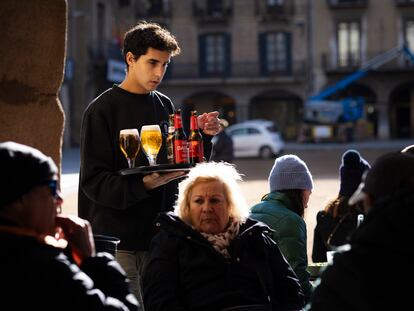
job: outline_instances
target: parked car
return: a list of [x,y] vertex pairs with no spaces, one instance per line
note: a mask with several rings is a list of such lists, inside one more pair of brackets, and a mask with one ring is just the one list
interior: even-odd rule
[[230,126],[225,130],[233,138],[234,151],[234,155],[236,158],[241,157],[259,157],[264,159],[268,159],[277,156],[282,153],[285,144],[274,122],[267,120],[256,119],[258,120],[250,120]]

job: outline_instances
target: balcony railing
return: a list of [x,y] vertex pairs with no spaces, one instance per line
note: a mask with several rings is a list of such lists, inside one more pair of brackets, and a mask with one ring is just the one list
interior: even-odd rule
[[368,0],[327,0],[328,5],[331,9],[335,9],[354,8],[367,8],[368,4]]
[[414,6],[414,0],[394,0],[396,5],[396,6],[403,7]]
[[286,21],[292,18],[295,13],[294,0],[287,0],[275,2],[272,4],[267,0],[256,0],[256,15],[263,21]]
[[233,14],[233,0],[193,0],[193,14],[196,20],[200,23],[215,23],[219,22],[226,23]]
[[[322,68],[326,71],[342,71],[347,72],[356,70],[362,67],[366,61],[370,60],[379,55],[385,52],[383,51],[378,51],[374,52],[368,52],[364,54],[364,58],[359,60],[350,57],[347,59],[342,59],[342,63],[339,62],[336,55],[326,53],[322,54]],[[384,71],[410,71],[414,70],[414,64],[410,61],[406,59],[403,55],[399,55],[399,56],[380,66],[375,70]]]
[[257,62],[244,62],[232,63],[230,70],[218,72],[210,72],[207,70],[201,70],[201,67],[199,63],[174,63],[171,69],[172,69],[169,76],[169,80],[176,79],[193,79],[216,78],[286,78],[305,79],[305,61],[297,61],[292,64],[291,69],[263,73],[261,69],[261,64]]
[[165,0],[167,1],[159,0],[150,1],[142,0],[135,0],[135,14],[137,19],[151,18],[152,19],[159,19],[161,20],[166,18],[170,18],[172,15],[172,5],[171,0]]

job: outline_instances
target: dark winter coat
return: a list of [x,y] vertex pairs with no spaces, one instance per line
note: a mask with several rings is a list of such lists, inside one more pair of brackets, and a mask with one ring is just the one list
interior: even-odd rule
[[8,233],[0,230],[0,243],[1,247],[0,266],[0,280],[1,284],[0,305],[0,310],[60,310],[64,311],[85,310],[91,311],[96,310],[138,310],[137,302],[128,298],[131,294],[128,288],[128,283],[125,275],[111,255],[102,252],[96,257],[91,257],[84,260],[80,268],[75,264],[59,249],[38,241],[33,237]]
[[367,214],[363,223],[351,236],[348,250],[334,255],[333,265],[328,265],[322,274],[320,285],[315,289],[310,310],[317,311],[346,311],[359,310],[363,311],[384,310],[413,310],[413,288],[414,272],[413,268],[414,248],[413,220],[414,216],[414,197],[411,189],[411,197],[392,200],[384,205],[375,207]]
[[307,235],[306,224],[301,216],[292,210],[290,199],[283,193],[275,191],[266,195],[261,202],[252,207],[251,212],[251,218],[264,222],[273,230],[272,237],[279,247],[281,251],[295,272],[299,279],[307,299],[310,299],[312,291],[312,286],[310,282],[310,274],[307,270],[308,263],[307,254]]
[[[166,138],[168,131],[168,117],[174,110],[171,100],[160,92],[154,91],[147,94],[133,94],[115,85],[93,100],[84,112],[81,133],[81,162],[79,188],[78,215],[90,221],[93,228],[94,233],[118,237],[121,241],[117,248],[122,250],[143,251],[148,250],[150,241],[156,232],[154,221],[159,212],[172,210],[178,187],[178,180],[148,191],[144,187],[141,175],[120,176],[117,171],[128,168],[127,161],[119,148],[119,130],[127,128],[136,128],[140,130],[143,125],[152,124],[159,124],[163,135],[163,143],[158,156],[158,163],[167,163]],[[141,149],[136,160],[135,166],[147,166],[149,162]],[[209,155],[211,151],[211,136],[205,135],[204,140],[205,155]]]
[[249,219],[240,228],[239,234],[231,243],[228,249],[231,259],[227,260],[199,233],[183,222],[177,217],[170,213],[159,216],[160,233],[156,235],[151,244],[149,260],[143,276],[144,300],[146,311],[175,311],[180,310],[202,311],[217,311],[231,306],[247,304],[266,304],[270,300],[273,306],[272,310],[296,310],[301,309],[304,303],[304,298],[296,276],[280,252],[277,246],[269,236],[270,229],[262,223]]
[[231,137],[227,134],[225,130],[222,130],[219,134],[214,137],[213,142],[213,146],[211,160],[214,161],[218,162],[223,161],[231,163],[233,161],[234,157],[234,152],[233,141]]
[[[324,211],[320,211],[317,215],[317,223],[314,230],[314,235],[312,257],[313,262],[326,262],[327,260],[326,252],[334,249],[330,248],[345,244],[348,242],[348,238],[352,232],[356,229],[358,213],[356,212],[349,213],[342,217],[333,218],[330,214]],[[328,239],[332,232],[333,234],[329,246],[327,243]]]

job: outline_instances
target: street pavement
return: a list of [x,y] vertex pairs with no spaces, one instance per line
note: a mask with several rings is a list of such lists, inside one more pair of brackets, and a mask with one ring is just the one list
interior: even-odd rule
[[[308,208],[305,213],[305,222],[307,223],[308,239],[308,256],[310,257],[312,249],[313,235],[313,230],[316,224],[316,215],[319,210],[323,209],[327,202],[335,197],[339,190],[339,168],[341,156],[345,150],[352,148],[358,150],[371,165],[377,157],[384,153],[394,151],[398,151],[407,145],[414,144],[414,140],[394,140],[392,141],[378,141],[347,143],[330,143],[308,144],[287,143],[284,154],[295,154],[304,160],[307,164],[314,178],[314,189],[309,202]],[[244,181],[240,183],[247,201],[249,205],[253,205],[259,202],[262,196],[268,192],[268,187],[267,178],[274,161],[274,160],[249,159],[236,159],[234,163],[239,172],[244,175]],[[79,172],[79,149],[63,149],[61,184],[61,189],[64,200],[63,209],[65,213],[77,214],[77,196]]]

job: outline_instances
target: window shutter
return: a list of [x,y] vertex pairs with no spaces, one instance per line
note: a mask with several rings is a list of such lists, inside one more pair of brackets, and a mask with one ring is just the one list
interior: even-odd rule
[[232,63],[231,56],[231,34],[224,34],[225,54],[225,69],[224,76],[227,77],[231,76],[231,67]]
[[260,69],[260,73],[263,77],[264,76],[268,75],[267,60],[267,54],[266,47],[267,47],[266,43],[267,33],[260,33],[259,36],[259,55]]
[[286,32],[285,35],[286,53],[286,68],[287,74],[291,75],[292,73],[292,38],[291,33]]
[[206,53],[206,35],[202,34],[198,36],[199,50],[199,73],[200,77],[205,77],[207,73],[206,70],[207,66]]

